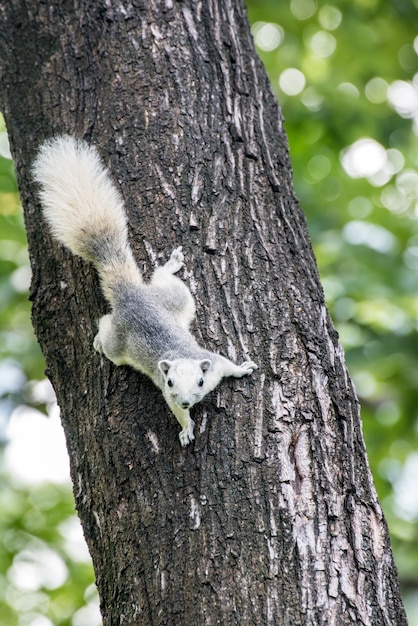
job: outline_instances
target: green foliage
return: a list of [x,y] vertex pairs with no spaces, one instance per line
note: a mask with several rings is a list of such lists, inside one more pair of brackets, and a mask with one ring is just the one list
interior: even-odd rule
[[292,0],[288,2],[246,0],[255,41],[283,110],[290,147],[296,191],[307,217],[328,304],[345,349],[347,364],[360,398],[365,438],[375,481],[390,527],[395,555],[402,582],[416,590],[418,586],[418,504],[416,488],[408,495],[404,493],[408,475],[417,474],[418,454],[418,348],[417,325],[418,303],[418,155],[417,151],[418,117],[418,40],[416,26],[418,1],[342,0],[333,3],[313,0]]
[[[42,626],[95,626],[97,622],[97,597],[92,566],[87,551],[79,537],[80,525],[74,511],[74,500],[69,483],[64,486],[49,483],[34,485],[17,484],[7,472],[0,471],[0,626],[22,626],[38,624]],[[7,422],[13,410],[21,406],[34,406],[46,412],[45,401],[34,393],[34,382],[43,376],[44,362],[30,323],[30,305],[28,298],[30,271],[25,232],[12,161],[8,152],[4,123],[0,117],[0,300],[2,304],[0,311],[0,442],[5,446]],[[0,467],[3,467],[3,455],[0,450]]]
[[[418,288],[418,154],[416,149],[418,128],[418,43],[416,27],[418,0],[340,0],[334,3],[315,0],[246,0],[254,37],[285,116],[297,194],[306,213],[328,304],[345,349],[348,367],[359,394],[368,453],[378,492],[388,519],[396,560],[404,587],[411,626],[418,621],[408,590],[418,588],[418,511],[416,483],[418,436],[418,341],[417,336]],[[93,623],[77,618],[92,598],[92,567],[74,557],[66,533],[74,518],[73,501],[69,488],[46,485],[28,488],[16,486],[4,472],[0,477],[0,626],[34,624],[40,614],[56,625]],[[11,160],[7,156],[4,127],[0,126],[0,389],[0,436],[4,437],[4,423],[15,406],[35,403],[27,380],[42,378],[43,360],[30,326],[30,306],[27,300],[29,266],[23,222]],[[62,575],[54,584],[38,571],[35,589],[22,588],[24,578],[16,575],[51,557],[50,549],[56,555]],[[354,143],[365,138],[374,140],[361,144]],[[416,495],[414,510],[409,496]]]
[[10,477],[0,476],[0,534],[2,541],[0,545],[0,626],[14,626],[37,623],[41,615],[50,620],[40,620],[38,624],[49,624],[59,626],[74,626],[74,616],[79,616],[78,623],[88,625],[96,622],[82,621],[83,611],[87,613],[90,600],[95,595],[94,578],[91,565],[85,555],[74,552],[73,541],[74,529],[78,531],[79,523],[74,512],[74,501],[69,488],[48,484],[40,485],[29,490],[11,483]]
[[[13,388],[13,403],[23,401],[23,384],[27,378],[42,378],[43,358],[40,349],[35,340],[30,323],[30,304],[28,300],[28,294],[30,279],[30,270],[26,237],[13,166],[8,149],[7,137],[4,122],[0,115],[0,300],[1,304],[0,313],[0,363],[14,361],[17,366],[22,369],[22,386]],[[2,376],[3,382],[0,386],[0,411],[9,391],[5,386],[4,376]]]

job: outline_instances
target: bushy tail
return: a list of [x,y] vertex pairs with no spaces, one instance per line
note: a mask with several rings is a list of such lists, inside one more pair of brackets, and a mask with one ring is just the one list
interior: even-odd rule
[[33,165],[33,174],[35,179],[41,186],[40,196],[44,215],[53,235],[57,239],[75,254],[93,263],[99,271],[105,296],[112,302],[116,285],[119,279],[141,281],[140,271],[134,261],[127,237],[127,220],[122,198],[114,185],[95,148],[82,141],[67,135],[62,135],[47,141],[42,145]]

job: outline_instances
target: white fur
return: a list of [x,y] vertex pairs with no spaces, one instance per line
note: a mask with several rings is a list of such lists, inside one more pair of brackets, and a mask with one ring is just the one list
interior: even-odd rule
[[84,142],[67,135],[63,135],[46,142],[41,146],[33,166],[34,179],[42,185],[40,194],[44,215],[54,236],[74,253],[83,256],[83,249],[79,247],[83,239],[82,230],[93,233],[103,225],[119,239],[121,247],[127,245],[127,235],[126,216],[122,198],[110,179],[108,172],[102,164],[96,149]]
[[41,186],[40,194],[44,215],[54,236],[74,253],[94,263],[99,273],[104,293],[113,311],[101,318],[98,332],[94,340],[94,349],[106,355],[115,365],[129,365],[149,376],[161,390],[168,405],[182,427],[179,437],[182,445],[186,445],[194,439],[194,423],[188,411],[217,385],[226,376],[241,377],[252,373],[257,367],[251,360],[237,365],[225,358],[200,347],[188,329],[196,313],[193,298],[185,283],[174,275],[184,264],[182,247],[175,249],[166,264],[156,269],[149,284],[144,284],[127,240],[127,220],[122,200],[96,150],[84,142],[65,135],[48,141],[41,147],[33,167],[34,178]]

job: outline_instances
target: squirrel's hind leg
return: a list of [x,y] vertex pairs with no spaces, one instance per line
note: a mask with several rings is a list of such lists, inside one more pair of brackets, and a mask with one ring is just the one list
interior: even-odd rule
[[156,269],[151,279],[150,286],[156,289],[159,301],[166,310],[175,317],[178,323],[184,328],[188,329],[195,315],[195,306],[193,298],[188,288],[184,282],[174,275],[184,264],[184,257],[181,246],[173,251],[168,261],[162,266]]
[[184,255],[182,251],[182,246],[181,246],[172,251],[170,258],[164,265],[162,268],[172,274],[176,273],[183,267],[184,263]]
[[93,346],[96,351],[103,354],[116,365],[121,365],[126,363],[123,353],[123,343],[120,333],[116,329],[112,313],[102,316],[99,322],[99,330],[94,339]]
[[157,268],[154,272],[151,279],[151,284],[157,286],[165,287],[174,277],[176,281],[181,280],[172,276],[179,271],[184,265],[184,256],[182,252],[182,247],[177,247],[171,254],[170,258],[164,265]]

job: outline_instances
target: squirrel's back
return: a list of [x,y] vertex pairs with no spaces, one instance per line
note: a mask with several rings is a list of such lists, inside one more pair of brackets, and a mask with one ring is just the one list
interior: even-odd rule
[[137,283],[141,279],[139,271],[134,261],[127,237],[127,220],[122,198],[112,182],[109,172],[103,165],[95,148],[82,141],[67,135],[62,135],[47,141],[41,146],[33,166],[33,174],[35,179],[41,186],[40,196],[44,215],[53,235],[72,252],[93,263],[99,271],[106,297],[112,301],[112,284],[121,274]]

